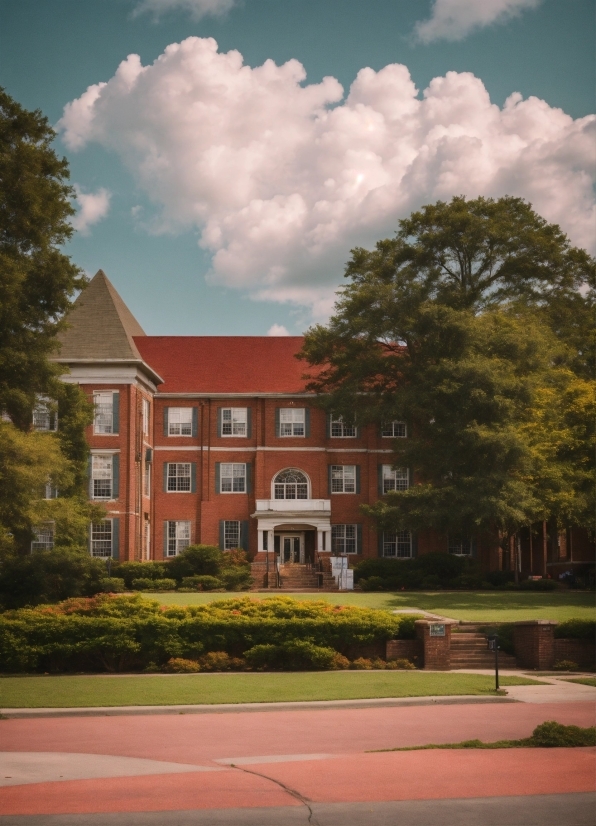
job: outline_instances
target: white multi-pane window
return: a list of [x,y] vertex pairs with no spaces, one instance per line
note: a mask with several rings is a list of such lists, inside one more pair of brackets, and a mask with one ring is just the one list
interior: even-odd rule
[[221,413],[221,436],[247,436],[247,408],[222,408]]
[[356,493],[356,465],[331,465],[331,493]]
[[384,532],[382,547],[384,557],[405,558],[410,558],[412,555],[412,537],[410,531],[399,531],[395,532]]
[[167,468],[167,492],[191,492],[191,463],[168,463]]
[[289,468],[278,473],[274,479],[273,487],[275,499],[308,499],[308,480],[305,474],[295,468]]
[[150,401],[144,398],[142,400],[142,421],[143,433],[146,437],[149,435],[150,425]]
[[94,557],[101,557],[106,558],[112,556],[112,541],[113,527],[111,519],[106,519],[99,522],[91,524],[91,555]]
[[407,438],[407,428],[405,422],[397,421],[383,424],[381,434],[385,438]]
[[335,554],[353,554],[358,552],[358,526],[355,524],[332,525],[332,552]]
[[296,409],[292,408],[281,408],[279,411],[279,437],[301,437],[305,436],[305,408]]
[[91,458],[92,462],[91,473],[91,497],[94,499],[111,499],[113,494],[113,458],[112,454],[93,454]]
[[219,489],[221,493],[243,493],[247,491],[246,476],[246,463],[220,463],[220,487]]
[[240,534],[240,521],[230,520],[224,520],[224,550],[230,550],[240,548],[241,539]]
[[192,421],[193,409],[189,407],[187,408],[169,408],[168,413],[168,435],[173,436],[192,436]]
[[94,412],[94,433],[97,435],[106,435],[113,434],[118,432],[115,419],[114,411],[115,403],[115,392],[98,392],[93,394]]
[[31,551],[38,551],[51,550],[54,545],[54,522],[48,522],[33,528],[33,532],[35,537],[31,544]]
[[330,421],[330,436],[336,438],[349,438],[357,436],[357,429],[355,425],[349,425],[343,422],[343,417],[335,417],[331,414]]
[[390,465],[382,465],[382,494],[392,491],[407,490],[409,487],[409,470],[406,468],[394,468]]
[[32,421],[33,429],[37,431],[53,431],[57,430],[57,413],[51,407],[51,403],[48,397],[42,396],[38,399],[33,411],[33,419]]
[[450,554],[462,556],[470,556],[472,553],[472,548],[473,544],[471,539],[467,538],[455,538],[449,537],[448,547],[448,551]]
[[168,521],[167,526],[167,544],[166,555],[169,557],[175,556],[179,554],[190,545],[191,531],[191,525],[190,521]]
[[44,499],[51,499],[58,498],[58,490],[51,482],[47,482],[44,488]]
[[143,492],[145,496],[150,496],[151,490],[151,465],[149,462],[145,462],[144,468],[143,485]]

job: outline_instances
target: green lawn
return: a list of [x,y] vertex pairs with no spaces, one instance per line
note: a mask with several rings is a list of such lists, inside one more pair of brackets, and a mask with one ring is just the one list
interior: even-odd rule
[[565,680],[568,682],[580,684],[589,686],[596,687],[596,677],[579,677],[581,678],[576,678]]
[[[363,672],[340,672],[248,673],[170,675],[95,676],[29,676],[0,678],[0,708],[80,707],[103,706],[243,703],[426,696],[441,695],[477,695],[493,693],[494,678],[488,675],[472,674],[367,671]],[[501,677],[501,685],[532,685],[541,683],[522,677]]]
[[[595,597],[593,593],[576,591],[538,592],[479,591],[475,592],[406,592],[388,593],[382,592],[304,593],[292,594],[293,599],[310,600],[322,599],[333,604],[351,605],[388,610],[398,610],[404,608],[417,608],[451,618],[483,622],[502,622],[535,619],[547,619],[558,621],[574,618],[596,619]],[[156,599],[166,605],[201,605],[220,599],[243,596],[237,593],[205,593],[147,593],[143,595],[148,599]],[[252,598],[267,599],[276,594],[248,593]]]

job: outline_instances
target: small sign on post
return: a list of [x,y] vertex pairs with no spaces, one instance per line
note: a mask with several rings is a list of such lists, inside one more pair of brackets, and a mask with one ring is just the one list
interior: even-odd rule
[[499,649],[498,640],[498,634],[492,634],[487,636],[487,644],[489,650],[494,651],[495,655],[495,690],[499,692],[499,674],[498,653]]
[[431,623],[429,630],[429,636],[434,637],[445,637],[445,623]]

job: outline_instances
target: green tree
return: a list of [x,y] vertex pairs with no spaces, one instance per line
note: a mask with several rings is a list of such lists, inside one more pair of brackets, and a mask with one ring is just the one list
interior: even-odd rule
[[[0,410],[9,420],[0,422],[0,546],[5,554],[28,552],[36,525],[53,521],[57,547],[85,547],[88,520],[101,517],[102,509],[89,505],[84,489],[88,448],[84,428],[92,421],[92,408],[77,385],[60,382],[64,368],[50,361],[58,346],[57,335],[64,327],[73,295],[87,284],[85,277],[61,249],[73,232],[69,219],[74,213],[67,161],[58,157],[51,146],[55,134],[40,111],[26,111],[0,87]],[[32,431],[33,408],[43,399],[59,423],[57,433]],[[58,499],[43,499],[46,482],[59,489]]]
[[[322,395],[322,406],[362,423],[399,420],[408,422],[410,439],[395,441],[395,466],[415,468],[418,483],[409,490],[392,493],[369,511],[385,528],[429,528],[466,535],[485,529],[510,533],[540,518],[586,520],[590,473],[586,396],[594,390],[588,375],[589,310],[593,297],[594,262],[584,251],[573,248],[558,227],[548,224],[519,199],[505,198],[499,200],[454,198],[450,204],[429,205],[402,222],[395,239],[380,241],[373,251],[355,249],[345,271],[350,283],[342,290],[329,326],[316,326],[307,333],[302,356],[312,366],[309,388]],[[575,462],[581,453],[582,463],[579,473]]]
[[56,351],[56,335],[65,325],[65,317],[75,292],[85,286],[85,279],[82,273],[60,249],[73,233],[69,220],[74,213],[71,203],[73,192],[68,183],[69,172],[66,160],[57,156],[51,145],[56,135],[40,111],[26,111],[0,87],[0,409],[6,411],[17,428],[29,428],[36,399],[39,395],[51,396],[60,369],[47,359]]

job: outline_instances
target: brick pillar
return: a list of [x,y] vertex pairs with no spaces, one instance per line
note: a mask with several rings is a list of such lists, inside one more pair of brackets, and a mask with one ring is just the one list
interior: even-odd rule
[[421,644],[422,662],[421,667],[428,670],[450,670],[450,662],[451,623],[449,621],[433,622],[426,620],[417,620],[415,624],[417,638]]
[[518,664],[523,668],[542,670],[547,670],[553,667],[555,660],[554,631],[555,622],[544,620],[518,622],[514,623],[514,650]]

